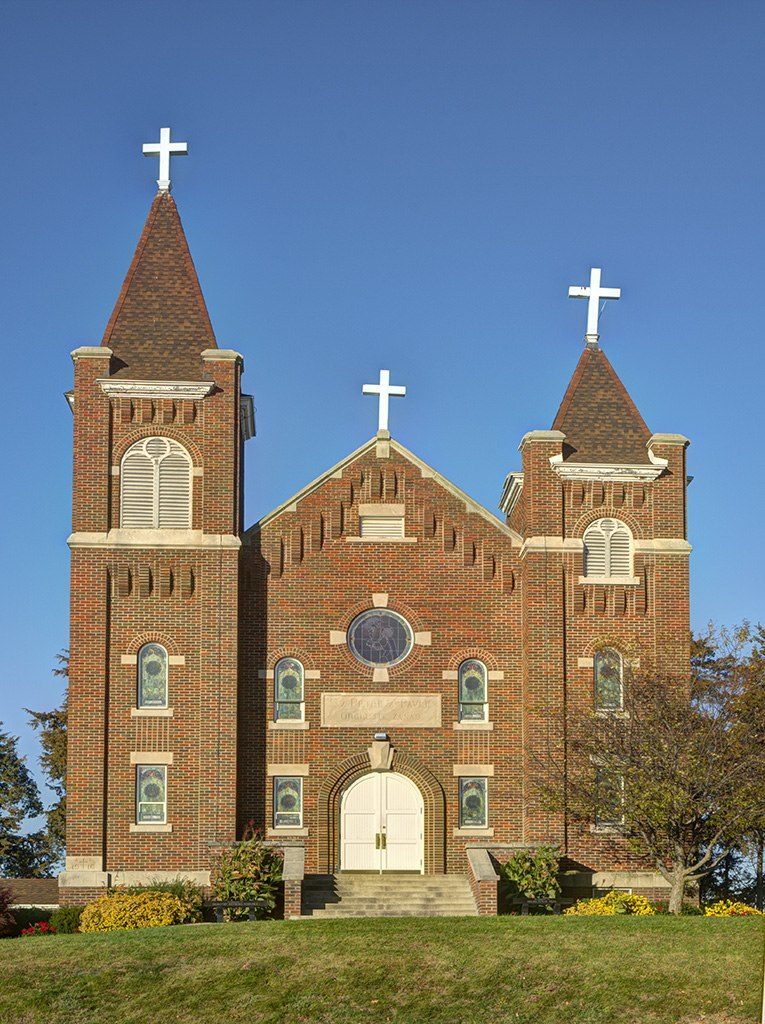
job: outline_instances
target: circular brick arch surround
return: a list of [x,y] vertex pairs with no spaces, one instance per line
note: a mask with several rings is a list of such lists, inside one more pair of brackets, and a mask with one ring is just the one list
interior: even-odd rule
[[[353,781],[371,772],[368,751],[363,751],[337,764],[329,773],[322,784],[318,796],[317,818],[318,830],[318,871],[324,874],[333,874],[340,868],[340,811],[343,792]],[[391,770],[409,778],[422,794],[424,809],[424,874],[445,873],[445,794],[439,781],[420,761],[407,755],[395,752]]]

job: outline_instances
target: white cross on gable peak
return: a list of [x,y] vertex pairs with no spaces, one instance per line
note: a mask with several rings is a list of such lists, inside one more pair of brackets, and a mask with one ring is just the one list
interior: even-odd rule
[[188,154],[188,144],[184,142],[171,142],[171,131],[170,127],[160,128],[160,139],[158,143],[148,143],[143,145],[142,149],[144,156],[159,156],[159,176],[157,183],[160,192],[171,192],[170,167],[171,156],[182,156]]
[[600,304],[601,300],[619,300],[621,293],[621,288],[607,288],[601,287],[601,268],[591,268],[589,286],[570,286],[568,292],[569,298],[586,298],[588,302],[587,325],[585,340],[588,345],[597,346],[599,338],[598,330],[599,326]]
[[394,396],[406,396],[406,386],[390,385],[390,371],[383,368],[380,372],[379,384],[363,384],[361,393],[379,396],[378,417],[378,432],[387,433],[389,429],[389,397]]

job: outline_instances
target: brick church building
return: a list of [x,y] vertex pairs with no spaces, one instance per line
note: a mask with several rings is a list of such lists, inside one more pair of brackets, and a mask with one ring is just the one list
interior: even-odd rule
[[108,887],[182,874],[206,884],[213,849],[240,837],[250,822],[285,850],[285,912],[300,914],[301,884],[343,872],[392,872],[467,879],[481,912],[496,910],[495,863],[519,848],[555,843],[572,868],[568,883],[580,894],[617,886],[654,895],[665,882],[628,849],[613,814],[584,826],[542,809],[533,781],[551,746],[562,741],[567,719],[588,709],[619,714],[628,672],[643,663],[666,673],[686,674],[689,655],[688,543],[686,537],[686,437],[651,431],[591,333],[550,429],[532,429],[520,440],[520,472],[497,462],[500,520],[383,430],[252,526],[242,522],[244,444],[254,433],[252,399],[241,392],[242,354],[218,347],[173,197],[162,181],[100,345],[73,351],[74,478],[71,547],[71,638],[67,866],[59,881],[62,902],[81,902]]

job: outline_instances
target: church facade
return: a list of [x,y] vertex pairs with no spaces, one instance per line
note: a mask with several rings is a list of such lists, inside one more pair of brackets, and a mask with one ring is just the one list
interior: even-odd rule
[[383,430],[254,525],[242,522],[243,448],[254,431],[251,399],[241,391],[242,355],[217,345],[174,200],[161,182],[101,345],[74,350],[74,484],[71,547],[71,631],[67,859],[60,881],[61,902],[78,903],[111,886],[182,874],[206,885],[212,851],[254,827],[288,852],[291,882],[285,911],[300,913],[300,878],[349,871],[466,875],[483,912],[496,910],[496,893],[485,898],[486,866],[520,848],[554,843],[572,868],[570,883],[580,894],[617,886],[653,895],[665,885],[652,866],[630,851],[613,812],[584,826],[543,808],[535,784],[552,751],[565,749],[566,721],[590,709],[619,715],[628,678],[639,665],[682,676],[689,670],[689,606],[685,436],[650,431],[593,335],[589,337],[551,429],[531,430],[520,443],[520,466],[505,479],[499,520]]

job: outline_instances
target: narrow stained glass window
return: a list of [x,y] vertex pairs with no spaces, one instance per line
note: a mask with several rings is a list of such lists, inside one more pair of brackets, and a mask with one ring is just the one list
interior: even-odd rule
[[482,662],[474,659],[469,659],[461,663],[458,674],[459,698],[459,717],[461,721],[465,720],[482,721],[487,718],[487,671]]
[[624,824],[624,776],[615,775],[602,769],[596,769],[596,796],[597,802],[596,825],[600,827],[609,827],[616,828]]
[[277,664],[274,671],[275,689],[275,716],[277,720],[302,720],[304,716],[304,672],[302,664],[298,660],[291,658],[283,658]]
[[137,765],[136,770],[136,821],[140,824],[161,824],[166,822],[166,765]]
[[167,706],[168,657],[165,648],[158,644],[150,643],[142,647],[138,656],[138,692],[137,699],[139,708],[150,708],[155,707],[162,708]]
[[302,777],[274,777],[274,827],[302,827]]
[[487,810],[487,778],[472,777],[474,778],[459,778],[459,795],[460,827],[477,828],[483,828],[487,826],[488,819]]
[[594,660],[595,705],[597,710],[610,711],[620,711],[623,707],[623,658],[615,649],[606,648],[596,653]]

